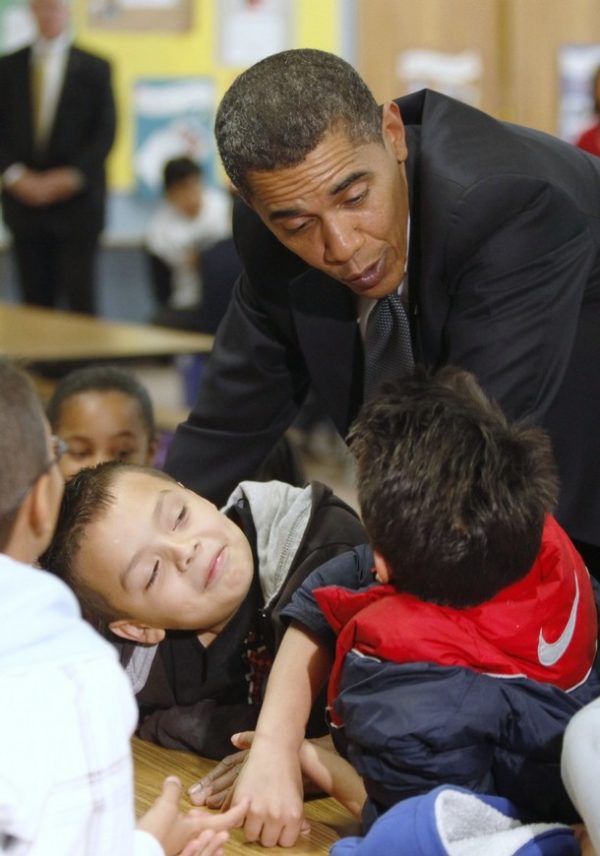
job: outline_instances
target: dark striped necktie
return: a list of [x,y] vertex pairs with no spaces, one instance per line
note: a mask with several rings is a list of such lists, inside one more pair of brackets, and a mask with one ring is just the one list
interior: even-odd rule
[[383,381],[394,379],[414,367],[414,359],[412,349],[409,320],[401,295],[395,294],[378,300],[368,317],[364,344],[365,350],[365,371],[364,400],[371,399]]

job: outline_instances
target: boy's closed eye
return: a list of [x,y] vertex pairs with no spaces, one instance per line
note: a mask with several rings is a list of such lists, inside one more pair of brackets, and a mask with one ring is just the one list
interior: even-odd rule
[[144,588],[147,592],[152,586],[157,578],[159,571],[160,564],[158,560],[157,560],[154,565],[151,572],[147,582]]
[[187,505],[183,504],[173,523],[173,530],[175,530],[185,521],[188,512]]

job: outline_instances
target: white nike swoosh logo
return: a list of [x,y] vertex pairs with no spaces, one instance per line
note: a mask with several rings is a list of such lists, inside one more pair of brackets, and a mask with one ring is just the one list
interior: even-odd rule
[[575,631],[577,612],[580,596],[578,580],[575,572],[575,595],[567,623],[563,631],[556,641],[552,643],[548,643],[545,639],[543,633],[543,629],[540,629],[538,645],[538,659],[541,665],[547,667],[553,666],[563,656],[572,640]]

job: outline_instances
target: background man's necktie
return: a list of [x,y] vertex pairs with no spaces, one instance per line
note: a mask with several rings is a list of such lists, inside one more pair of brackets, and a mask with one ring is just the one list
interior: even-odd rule
[[382,381],[399,377],[403,372],[412,370],[414,365],[408,316],[402,300],[398,293],[378,300],[368,318],[365,337],[365,372],[364,399],[369,400],[374,394]]
[[34,138],[35,146],[39,149],[43,148],[46,141],[49,121],[48,113],[45,103],[45,92],[48,61],[48,57],[41,55],[34,58],[32,70],[32,96],[33,118]]

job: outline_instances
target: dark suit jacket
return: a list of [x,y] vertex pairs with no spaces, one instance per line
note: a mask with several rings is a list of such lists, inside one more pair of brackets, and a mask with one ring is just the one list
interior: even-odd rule
[[[433,92],[424,91],[398,100],[407,129],[411,221],[408,275],[411,324],[415,359],[433,367],[454,363],[472,371],[510,417],[526,417],[546,427],[552,437],[563,483],[558,517],[574,537],[600,544],[600,161],[548,135],[498,121],[470,107]],[[293,417],[310,381],[342,435],[346,433],[362,401],[363,354],[352,294],[346,287],[309,267],[284,249],[250,209],[239,206],[234,215],[234,234],[245,269],[219,333],[197,404],[186,423],[179,427],[167,461],[169,471],[200,492],[220,498],[253,467]]]
[[23,232],[48,231],[55,234],[99,233],[104,221],[105,189],[104,163],[114,140],[115,128],[115,110],[110,77],[110,66],[105,60],[74,47],[69,50],[63,88],[57,106],[54,124],[44,152],[39,156],[34,150],[31,96],[31,47],[25,48],[0,58],[0,173],[14,163],[20,163],[37,170],[66,166],[78,168],[86,179],[81,191],[69,200],[39,209],[24,205],[5,190],[2,194],[4,220],[11,230]]

